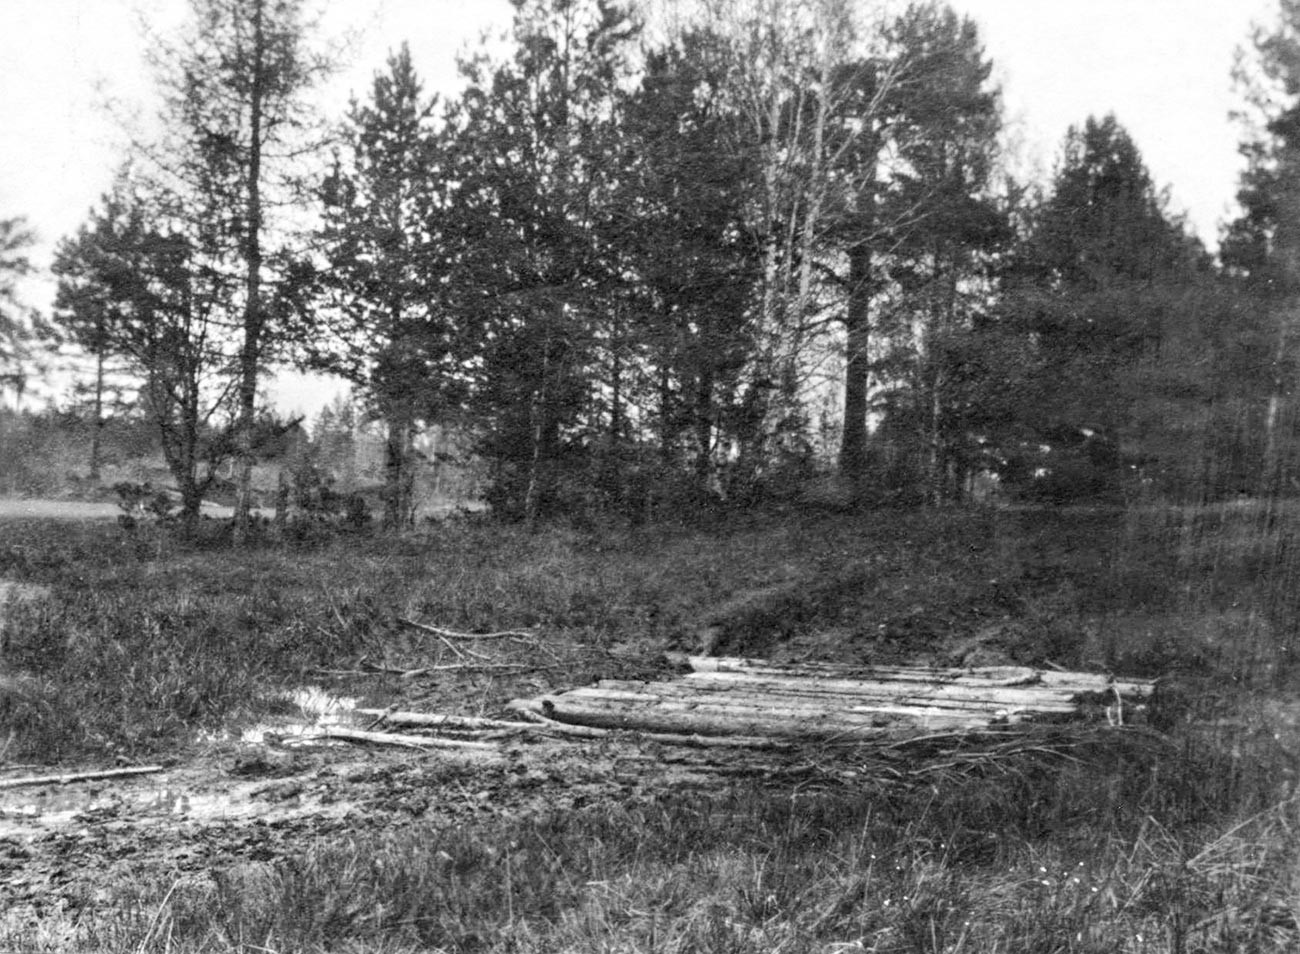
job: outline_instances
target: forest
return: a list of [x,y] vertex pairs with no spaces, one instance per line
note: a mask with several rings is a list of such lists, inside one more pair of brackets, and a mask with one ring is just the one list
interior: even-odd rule
[[[12,294],[30,237],[20,216],[4,220],[3,367],[16,388],[52,346],[86,355],[78,396],[54,414],[93,437],[129,420],[147,423],[188,522],[207,493],[230,496],[241,528],[268,493],[252,478],[269,434],[283,433],[260,389],[278,367],[331,373],[352,385],[357,416],[384,444],[377,500],[389,529],[412,524],[416,479],[430,467],[420,436],[446,433],[495,514],[530,522],[568,513],[605,514],[638,522],[701,509],[801,500],[840,506],[959,503],[970,498],[1056,502],[1211,501],[1294,492],[1297,458],[1292,318],[1299,280],[1292,166],[1300,149],[1296,14],[1257,36],[1236,77],[1242,104],[1240,211],[1211,255],[1176,213],[1118,116],[1084,116],[1068,131],[1049,182],[1019,181],[1010,171],[999,91],[975,24],[935,1],[892,12],[842,0],[705,3],[669,28],[613,0],[517,0],[510,44],[496,55],[465,53],[457,96],[427,95],[406,48],[395,50],[341,118],[314,113],[309,95],[333,67],[303,2],[202,0],[187,33],[153,38],[160,116],[123,160],[111,190],[56,253],[57,298],[50,314],[35,314]],[[9,412],[10,433],[38,425]]]

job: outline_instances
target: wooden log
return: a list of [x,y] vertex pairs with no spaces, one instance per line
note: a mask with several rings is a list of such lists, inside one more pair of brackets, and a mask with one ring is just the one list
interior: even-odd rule
[[928,724],[975,725],[1001,720],[1019,720],[1036,714],[1041,717],[1071,715],[1073,710],[1054,713],[1038,713],[1024,709],[974,709],[962,710],[886,705],[852,708],[817,706],[790,707],[758,701],[741,704],[673,699],[613,699],[583,690],[549,698],[556,708],[573,707],[590,707],[633,714],[657,711],[697,714],[707,718],[733,719],[743,721],[765,721],[787,719],[842,722],[846,724],[887,724],[895,722],[924,722]]
[[604,683],[563,693],[564,697],[610,701],[628,705],[682,704],[699,707],[752,708],[762,710],[796,710],[858,712],[919,710],[923,711],[964,713],[995,713],[1003,711],[1034,711],[1063,714],[1077,713],[1080,707],[1067,699],[1022,701],[1011,699],[933,700],[910,698],[829,695],[825,696],[804,696],[774,693],[701,693],[664,690],[650,684],[642,690],[607,687]]
[[947,669],[931,667],[881,666],[848,666],[824,663],[807,663],[783,665],[737,657],[712,657],[690,656],[685,660],[694,672],[749,674],[784,677],[833,678],[878,681],[912,681],[933,682],[964,681],[970,684],[1009,686],[1036,682],[1040,673],[1033,668],[1012,666]]
[[690,686],[684,695],[703,698],[713,697],[721,699],[759,697],[778,702],[787,699],[822,705],[865,705],[886,704],[931,706],[961,708],[974,707],[1001,708],[1039,707],[1046,709],[1074,709],[1075,705],[1070,696],[1063,693],[1026,693],[1009,690],[993,691],[964,691],[954,686],[955,691],[940,689],[910,692],[884,691],[869,687],[854,691],[817,691],[816,687],[730,688],[725,689]]
[[928,683],[1007,687],[1040,685],[1046,687],[1074,692],[1101,692],[1112,686],[1124,694],[1144,696],[1153,692],[1154,681],[1113,677],[1107,674],[1074,672],[1048,669],[1038,670],[1027,667],[983,667],[959,669],[877,666],[858,667],[824,663],[807,663],[783,665],[734,657],[707,657],[691,656],[684,659],[695,673],[723,673],[781,678],[842,679],[853,681],[894,682],[920,681]]
[[1106,674],[1055,671],[1046,670],[1041,674],[1043,685],[1076,693],[1094,693],[1117,690],[1125,697],[1144,698],[1151,695],[1154,691],[1155,681],[1112,677]]
[[894,731],[922,728],[983,728],[995,721],[987,716],[971,719],[885,714],[848,718],[828,713],[806,713],[774,714],[751,710],[747,712],[713,712],[658,706],[633,709],[590,702],[557,698],[536,701],[543,714],[558,721],[581,725],[654,733],[714,736],[725,735],[745,735],[782,739],[805,738],[878,738]]
[[[710,736],[637,732],[638,738],[658,743],[682,746],[712,748],[724,747],[766,750],[790,748],[788,744],[761,737],[729,736]],[[562,722],[548,717],[541,712],[539,702],[537,709],[531,708],[535,701],[529,700],[515,700],[509,703],[508,707],[534,723],[533,727],[563,735],[589,739],[608,738],[618,730]]]
[[748,692],[800,695],[815,697],[913,698],[917,699],[988,700],[1014,699],[1020,701],[1039,700],[1045,703],[1069,699],[1069,693],[1061,690],[1034,686],[1000,687],[953,684],[889,683],[843,680],[773,679],[725,674],[693,674],[681,681],[681,685],[690,687],[691,691]]
[[53,775],[31,776],[12,779],[0,780],[0,789],[4,789],[51,784],[61,785],[78,782],[99,780],[159,773],[163,771],[163,767],[156,765],[128,767],[106,770],[81,772]]
[[871,706],[879,704],[931,706],[954,708],[1014,708],[1037,707],[1050,710],[1073,711],[1076,707],[1067,694],[1047,691],[1034,692],[975,690],[959,687],[936,687],[923,691],[868,684],[854,684],[842,689],[790,681],[779,684],[709,683],[689,679],[678,683],[656,683],[613,680],[602,680],[595,686],[573,691],[589,691],[593,688],[610,692],[641,696],[722,701],[754,699],[774,705],[807,705],[824,707]]
[[726,687],[730,686],[761,687],[779,690],[783,687],[817,692],[852,693],[865,691],[898,695],[947,693],[954,697],[967,696],[976,697],[1003,694],[1028,694],[1039,693],[1045,696],[1059,696],[1064,694],[1062,689],[1033,684],[1006,686],[994,684],[975,684],[952,681],[842,679],[827,677],[813,677],[726,673],[693,673],[684,677],[681,682],[692,685]]
[[714,736],[742,735],[786,739],[839,737],[844,738],[878,738],[887,734],[888,727],[860,727],[848,728],[838,725],[814,724],[798,720],[721,720],[683,713],[665,712],[649,709],[634,713],[568,704],[563,706],[553,706],[548,715],[555,720],[572,724],[653,734]]

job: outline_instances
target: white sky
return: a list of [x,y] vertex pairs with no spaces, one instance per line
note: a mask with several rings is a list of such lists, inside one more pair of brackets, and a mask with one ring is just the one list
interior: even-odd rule
[[[1252,22],[1271,23],[1276,16],[1276,0],[950,0],[953,6],[978,22],[1028,167],[1050,170],[1068,126],[1112,110],[1133,136],[1158,184],[1171,187],[1173,209],[1185,211],[1200,237],[1213,246],[1220,222],[1231,215],[1240,163],[1228,112],[1238,104],[1229,79],[1235,49],[1247,43]],[[56,240],[76,230],[108,185],[122,155],[119,133],[100,107],[108,94],[127,102],[145,97],[151,86],[142,62],[141,15],[158,28],[180,21],[185,0],[0,0],[0,217],[25,215],[38,234],[37,264],[46,264]],[[351,90],[361,95],[390,50],[409,39],[417,68],[431,91],[455,85],[454,54],[488,27],[504,28],[510,10],[505,0],[326,0],[326,33],[359,32],[350,68],[328,93],[327,116],[339,115]],[[29,303],[47,310],[49,286],[35,285]]]

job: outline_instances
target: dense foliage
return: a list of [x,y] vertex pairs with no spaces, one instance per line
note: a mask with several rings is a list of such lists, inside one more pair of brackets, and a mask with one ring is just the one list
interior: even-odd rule
[[[1068,132],[1053,179],[1038,189],[1012,180],[1003,163],[1000,95],[975,25],[935,0],[892,13],[838,0],[707,3],[669,30],[616,0],[514,0],[513,46],[462,60],[463,89],[444,101],[426,95],[407,50],[397,51],[336,129],[333,161],[324,165],[286,147],[302,136],[294,103],[322,67],[309,51],[300,3],[195,0],[207,39],[187,39],[161,64],[175,161],[132,179],[137,244],[133,283],[105,274],[105,260],[125,254],[112,222],[126,198],[115,194],[60,254],[59,323],[94,354],[127,360],[170,446],[178,419],[225,417],[246,492],[258,374],[277,356],[344,376],[387,437],[384,516],[392,529],[411,525],[413,477],[428,465],[419,436],[452,431],[488,472],[488,500],[499,513],[531,521],[561,512],[604,510],[640,520],[686,507],[794,496],[821,485],[822,499],[956,501],[982,488],[1047,500],[1112,499],[1140,492],[1195,499],[1291,487],[1297,448],[1294,404],[1295,197],[1297,4],[1284,0],[1279,28],[1261,32],[1239,72],[1248,111],[1241,216],[1225,231],[1221,268],[1179,220],[1117,117],[1089,117]],[[188,323],[130,297],[162,291],[203,313]],[[172,468],[197,500],[195,427]],[[311,229],[297,235],[265,218],[283,204]],[[175,390],[210,367],[215,390]],[[141,344],[143,326],[172,335],[166,347]],[[276,191],[276,206],[263,194],[285,179],[311,187]]]

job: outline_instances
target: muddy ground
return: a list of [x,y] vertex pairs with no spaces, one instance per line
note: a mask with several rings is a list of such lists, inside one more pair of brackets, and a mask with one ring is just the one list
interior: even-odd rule
[[[106,901],[112,890],[147,878],[180,879],[243,863],[272,861],[322,842],[376,832],[437,829],[705,792],[723,792],[737,785],[781,785],[793,794],[845,783],[868,784],[850,753],[810,748],[768,753],[669,746],[624,735],[603,739],[559,739],[528,731],[493,740],[487,748],[423,750],[298,737],[329,724],[367,728],[375,718],[346,710],[349,693],[381,697],[404,709],[518,719],[503,707],[511,698],[559,690],[601,676],[670,676],[667,662],[606,654],[603,666],[586,657],[580,666],[505,679],[474,677],[408,680],[394,693],[392,675],[343,678],[326,690],[315,686],[268,723],[244,727],[238,737],[212,739],[168,760],[156,774],[0,789],[0,906],[34,923],[58,912],[66,914]],[[0,786],[12,779],[70,771],[73,767],[6,766],[0,769]],[[343,711],[319,703],[345,698]],[[421,732],[418,728],[391,726],[393,732]]]

